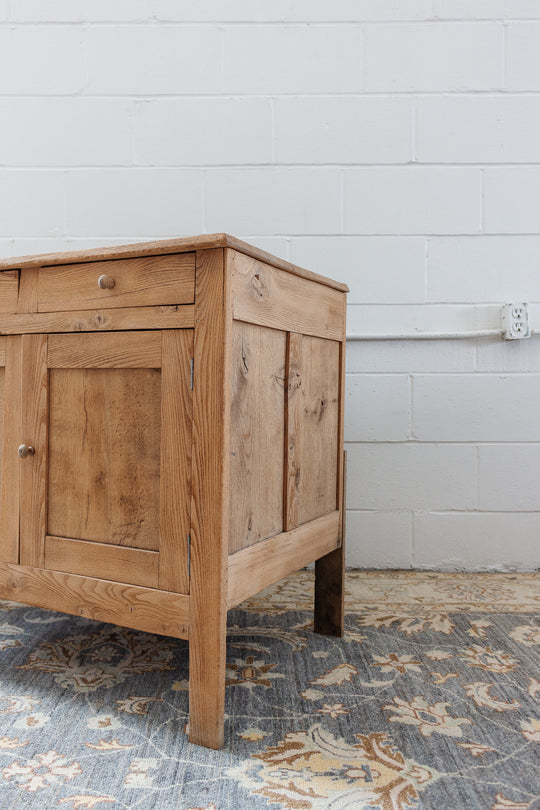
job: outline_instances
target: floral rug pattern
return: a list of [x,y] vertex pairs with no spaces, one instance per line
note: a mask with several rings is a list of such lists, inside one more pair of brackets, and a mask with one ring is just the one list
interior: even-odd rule
[[0,801],[1,810],[69,808],[151,810],[394,810],[540,810],[540,574],[450,574],[403,572],[348,572],[344,639],[315,635],[312,630],[313,574],[305,570],[281,582],[229,613],[226,706],[226,744],[220,752],[188,744],[188,643],[7,602],[0,602]]

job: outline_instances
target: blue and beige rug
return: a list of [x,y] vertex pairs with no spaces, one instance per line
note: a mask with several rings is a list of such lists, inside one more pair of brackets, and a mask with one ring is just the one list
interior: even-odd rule
[[216,752],[189,745],[185,735],[188,712],[188,666],[187,643],[0,601],[0,808],[172,810],[409,810],[540,810],[540,581],[535,574],[349,573],[348,580],[346,635],[343,640],[314,635],[311,628],[313,583],[311,572],[300,572],[229,614],[226,747]]

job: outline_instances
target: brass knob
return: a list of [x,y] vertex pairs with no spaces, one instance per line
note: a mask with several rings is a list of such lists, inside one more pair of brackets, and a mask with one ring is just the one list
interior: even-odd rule
[[31,446],[25,444],[21,444],[18,449],[18,456],[21,458],[25,458],[29,455],[35,455],[35,448]]
[[113,289],[115,286],[115,280],[107,275],[101,275],[98,279],[98,287],[101,289]]

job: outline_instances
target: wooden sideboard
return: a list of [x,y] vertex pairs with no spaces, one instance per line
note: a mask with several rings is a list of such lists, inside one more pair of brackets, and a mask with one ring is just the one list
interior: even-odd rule
[[346,286],[294,266],[223,233],[196,237],[0,261],[0,597],[142,630],[189,640],[190,741],[214,748],[222,746],[225,685],[226,610],[316,559],[315,631],[340,636],[343,626],[343,424]]

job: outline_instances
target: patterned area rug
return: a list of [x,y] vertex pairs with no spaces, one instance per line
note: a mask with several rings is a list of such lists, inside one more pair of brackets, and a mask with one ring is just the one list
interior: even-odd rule
[[339,640],[313,634],[311,626],[313,582],[311,572],[300,572],[229,613],[226,746],[217,753],[188,744],[185,734],[188,708],[187,643],[0,601],[0,807],[4,810],[24,808],[130,808],[140,810],[323,810],[409,810],[540,810],[540,574],[348,573],[346,637]]

